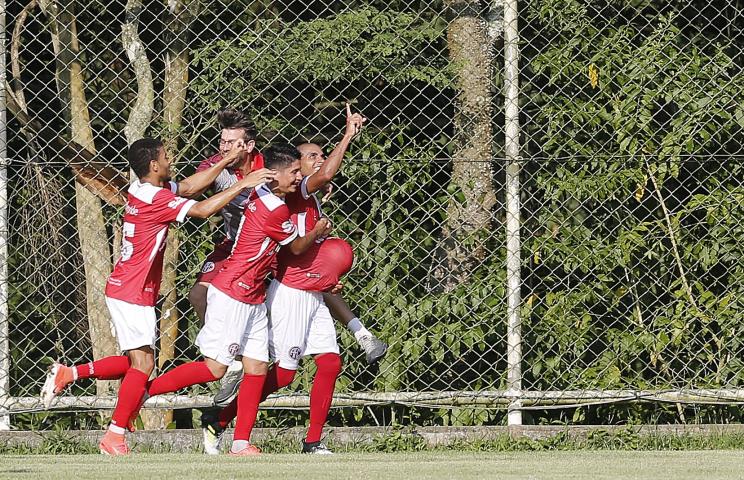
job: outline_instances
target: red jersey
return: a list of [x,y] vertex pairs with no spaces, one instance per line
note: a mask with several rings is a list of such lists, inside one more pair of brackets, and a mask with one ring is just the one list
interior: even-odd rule
[[264,281],[270,269],[271,263],[280,247],[293,241],[297,236],[297,229],[291,220],[289,210],[283,200],[272,193],[266,185],[262,184],[255,189],[246,203],[235,243],[231,254],[220,271],[212,281],[212,285],[235,300],[250,304],[259,304],[265,301],[265,286]]
[[[297,225],[299,236],[304,236],[314,228],[318,221],[322,216],[320,203],[314,193],[308,193],[307,188],[307,182],[310,177],[308,176],[303,178],[297,191],[291,193],[286,196],[285,201],[288,207],[294,223]],[[320,243],[324,239],[319,239],[315,242]]]
[[[234,241],[242,216],[243,205],[251,193],[252,189],[245,189],[220,210],[223,218],[223,229],[226,241]],[[243,178],[242,172],[238,169],[232,168],[226,168],[217,176],[212,185],[211,188],[214,193],[219,193],[229,188]],[[208,169],[214,165],[222,159],[222,154],[215,154],[201,162],[195,171],[199,172]],[[252,171],[260,169],[264,166],[262,153],[256,151],[253,160]]]
[[[279,251],[276,278],[282,283],[296,289],[312,291],[322,291],[335,285],[340,275],[335,275],[335,281],[330,279],[328,272],[335,270],[336,265],[326,265],[321,269],[321,263],[328,262],[336,263],[333,255],[321,254],[320,244],[324,242],[325,238],[319,238],[308,250],[299,255],[295,255],[288,251]],[[299,236],[304,236],[313,229],[322,216],[320,203],[315,194],[307,192],[307,184],[309,177],[304,177],[297,191],[286,196],[285,200],[290,212],[293,221],[297,226]],[[331,283],[330,287],[326,284]]]
[[108,297],[143,306],[155,306],[161,283],[164,253],[169,226],[174,221],[181,222],[185,220],[188,211],[196,201],[176,196],[177,184],[169,181],[169,189],[157,187],[148,183],[143,183],[138,180],[130,185],[123,218],[121,255],[108,279],[105,292]]

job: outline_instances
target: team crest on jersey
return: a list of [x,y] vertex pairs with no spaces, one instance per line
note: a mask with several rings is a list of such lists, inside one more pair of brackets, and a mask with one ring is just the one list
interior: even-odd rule
[[233,343],[229,345],[228,349],[228,353],[232,356],[234,356],[238,354],[240,347],[240,345],[236,343]]
[[298,360],[301,356],[302,352],[300,348],[300,347],[295,346],[290,349],[288,353],[289,353],[289,357],[293,359],[294,360]]
[[187,199],[182,197],[177,197],[169,202],[168,205],[169,208],[175,209],[181,204],[187,201]]
[[295,227],[291,220],[286,220],[288,221],[283,222],[282,227],[283,232],[286,233],[291,233],[294,229]]
[[250,202],[246,205],[245,209],[246,207],[249,211],[254,212],[256,211],[256,207],[255,202]]
[[209,261],[207,262],[205,262],[202,268],[201,272],[204,273],[208,273],[214,270],[215,269],[215,265],[213,262]]

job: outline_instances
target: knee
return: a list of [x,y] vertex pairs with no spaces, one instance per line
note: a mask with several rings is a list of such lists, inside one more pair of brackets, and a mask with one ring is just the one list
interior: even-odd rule
[[315,361],[318,371],[322,371],[329,374],[336,376],[340,374],[342,367],[342,361],[340,355],[333,353],[325,353],[315,357]]
[[219,379],[223,377],[227,371],[228,367],[227,365],[224,365],[210,358],[206,358],[205,363],[211,374],[217,379]]
[[268,371],[268,362],[265,362],[253,359],[248,359],[244,357],[243,360],[244,373],[250,375],[267,375]]
[[140,371],[148,375],[149,376],[154,369],[155,364],[154,357],[148,356],[145,356],[137,358],[131,359],[130,367]]

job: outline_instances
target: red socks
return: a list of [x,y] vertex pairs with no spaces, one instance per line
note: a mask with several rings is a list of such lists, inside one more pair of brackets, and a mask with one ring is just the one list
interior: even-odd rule
[[238,440],[249,440],[251,432],[256,420],[259,405],[264,384],[266,379],[266,375],[256,375],[244,374],[237,398],[238,412],[233,441]]
[[130,367],[130,359],[126,356],[110,356],[95,361],[73,367],[77,372],[77,379],[94,378],[104,380],[113,380],[123,378]]
[[159,376],[153,380],[147,390],[150,396],[173,392],[189,386],[215,381],[217,378],[210,371],[205,362],[202,361],[183,364]]
[[117,403],[112,418],[110,429],[116,433],[123,434],[128,424],[132,412],[138,408],[144,394],[149,375],[133,368],[127,370],[120,387]]
[[[295,376],[296,370],[290,370],[282,368],[274,364],[269,370],[264,384],[259,403],[263,402],[269,395],[291,384]],[[232,420],[236,417],[238,408],[236,398],[227,406],[220,411],[218,415],[218,423],[222,428],[226,428]]]
[[327,418],[331,405],[336,380],[341,370],[341,358],[338,354],[332,353],[327,353],[316,357],[315,361],[317,368],[310,395],[310,424],[305,441],[309,443],[320,441],[322,430]]

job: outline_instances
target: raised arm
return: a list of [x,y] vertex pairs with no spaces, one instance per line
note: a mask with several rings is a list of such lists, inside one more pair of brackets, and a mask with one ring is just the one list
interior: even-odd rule
[[242,146],[242,140],[238,140],[238,145],[224,156],[222,159],[207,169],[198,172],[178,182],[178,195],[188,198],[193,198],[198,196],[210,187],[219,174],[227,167],[242,159],[246,153]]
[[352,139],[360,132],[363,125],[367,119],[357,112],[352,115],[350,105],[347,101],[346,106],[346,128],[343,137],[328,157],[323,163],[319,170],[309,177],[307,181],[307,193],[314,193],[331,181],[339,169],[344,156],[349,146]]
[[193,205],[188,211],[187,215],[191,217],[202,218],[207,218],[216,213],[240,193],[244,188],[252,188],[258,185],[272,181],[276,172],[265,168],[253,172],[227,189]]
[[312,231],[311,231],[304,236],[299,236],[286,246],[295,256],[304,253],[318,238],[327,237],[331,230],[331,224],[327,218],[321,218],[316,224]]

